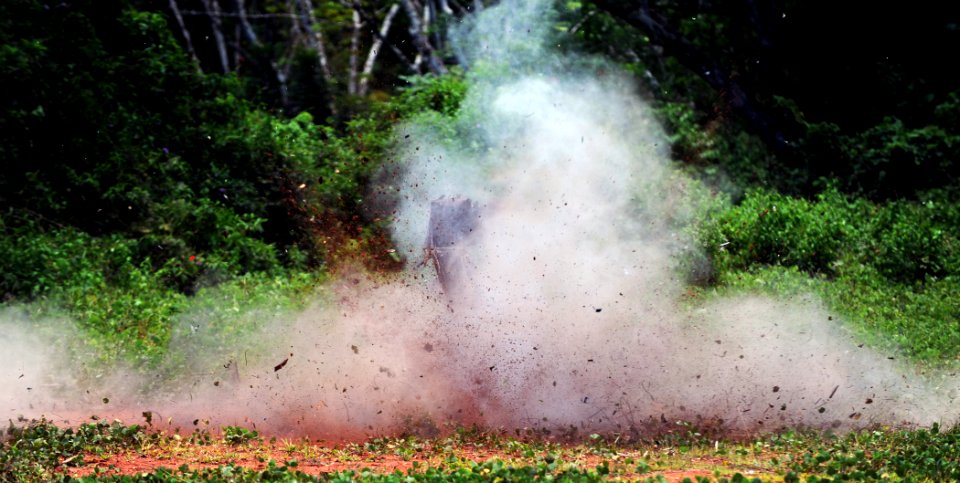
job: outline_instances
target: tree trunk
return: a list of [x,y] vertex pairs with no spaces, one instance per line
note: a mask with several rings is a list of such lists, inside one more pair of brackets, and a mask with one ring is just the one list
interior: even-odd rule
[[[390,42],[387,43],[386,34],[378,31],[374,31],[374,36],[381,44],[385,44],[388,46],[398,59],[402,61],[412,73],[419,74],[420,72],[416,64],[408,58],[397,46]],[[365,13],[359,2],[355,1],[353,5],[354,10],[359,13],[363,21],[373,23],[373,19],[369,15]]]
[[188,52],[196,64],[198,71],[202,71],[200,66],[201,66],[199,59],[194,49],[189,31],[186,27],[183,17],[176,1],[177,0],[169,0],[169,6],[180,28]]
[[207,13],[211,20],[211,24],[218,51],[222,69],[224,73],[230,72],[229,58],[227,50],[226,41],[222,31],[221,14],[220,7],[217,0],[202,0]]
[[317,55],[327,92],[326,98],[328,108],[331,114],[336,116],[338,112],[334,100],[333,91],[335,84],[335,80],[330,70],[325,44],[320,26],[314,14],[313,4],[311,0],[298,0],[299,2],[301,13],[300,17],[310,38],[310,43],[313,47]]
[[348,80],[348,95],[356,95],[358,91],[358,85],[360,46],[360,35],[363,24],[359,13],[354,9],[352,12],[352,26],[350,48]]
[[374,66],[376,59],[385,39],[389,32],[393,20],[400,8],[399,4],[395,3],[390,7],[372,44],[367,56],[359,82],[357,94],[362,97],[367,95],[369,88],[369,82]]
[[250,43],[255,46],[259,46],[260,42],[247,17],[246,10],[244,4],[244,0],[235,0],[240,21],[242,27],[245,35]]
[[[428,66],[433,73],[439,75],[447,73],[447,70],[442,61],[436,54],[425,33],[425,26],[421,20],[421,16],[418,10],[419,5],[415,5],[413,0],[401,0],[410,23],[409,32],[419,53],[418,56],[426,60]],[[419,62],[415,61],[415,65],[419,65]]]

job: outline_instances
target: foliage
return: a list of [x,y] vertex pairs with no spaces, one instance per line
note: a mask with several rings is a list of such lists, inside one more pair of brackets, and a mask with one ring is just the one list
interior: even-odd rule
[[[561,12],[564,26],[570,29],[569,48],[602,54],[628,66],[659,108],[675,142],[675,153],[681,161],[711,168],[704,174],[715,182],[726,181],[709,170],[721,169],[735,186],[720,184],[723,189],[763,186],[792,194],[811,196],[819,191],[821,178],[837,178],[839,190],[877,200],[914,197],[925,190],[956,185],[960,181],[957,118],[960,86],[938,58],[914,54],[931,46],[960,44],[955,10],[929,5],[906,12],[866,9],[853,5],[827,5],[789,0],[750,5],[655,1],[640,5],[614,0],[599,0],[592,2],[567,2]],[[644,26],[633,13],[644,8],[650,22]],[[892,41],[887,33],[892,29],[905,33],[902,41]],[[854,34],[849,25],[865,26]]]
[[746,268],[754,264],[777,264],[797,267],[811,272],[832,273],[833,265],[843,244],[843,236],[848,224],[842,211],[836,209],[836,203],[825,199],[829,196],[839,197],[835,192],[822,195],[821,202],[817,203],[763,191],[750,191],[740,205],[722,214],[713,221],[713,227],[706,229],[710,236],[704,242],[721,268]]
[[910,356],[924,361],[941,362],[957,357],[960,344],[960,332],[956,323],[960,307],[957,302],[960,291],[960,241],[954,228],[960,218],[960,210],[949,194],[942,192],[927,193],[925,202],[897,201],[878,203],[849,198],[830,188],[811,201],[760,190],[749,191],[740,205],[730,207],[702,226],[699,234],[702,245],[718,274],[716,281],[719,285],[739,289],[760,289],[777,293],[812,291],[819,293],[838,311],[852,320],[869,338],[882,345],[897,346]]
[[[277,446],[262,442],[246,450],[239,446],[256,437],[252,431],[226,427],[224,431],[240,438],[239,444],[215,442],[205,438],[185,440],[178,435],[146,434],[139,427],[99,421],[64,430],[41,420],[22,428],[12,427],[0,453],[0,476],[13,481],[144,481],[167,482],[219,481],[520,481],[543,480],[568,481],[606,481],[612,479],[664,481],[664,472],[710,469],[713,478],[698,476],[697,481],[757,481],[770,478],[795,481],[872,481],[890,479],[943,481],[958,479],[958,428],[945,429],[936,424],[928,428],[902,429],[865,429],[839,435],[790,431],[743,440],[705,439],[698,433],[677,434],[648,440],[624,442],[621,435],[591,435],[588,442],[562,444],[536,436],[512,437],[501,433],[459,428],[453,435],[431,439],[405,438],[379,438],[332,447],[305,442],[279,444],[286,452],[323,460],[322,464],[343,463],[359,468],[309,476],[294,458],[280,464],[271,459],[259,469],[251,469],[235,460],[243,450],[262,459],[263,449]],[[161,467],[153,471],[120,476],[94,472],[91,477],[67,478],[64,468],[84,466],[84,457],[92,454],[105,459],[162,453],[176,447],[176,453],[191,453],[205,460],[224,451],[229,444],[229,455],[220,466],[196,469],[182,463],[176,470]],[[362,467],[364,461],[371,461],[394,455],[413,462],[408,470],[379,471]],[[480,462],[468,455],[494,455]],[[584,459],[600,457],[598,463],[584,464]],[[756,478],[749,480],[742,471]]]
[[851,133],[845,132],[835,124],[827,122],[806,125],[808,136],[803,142],[811,157],[833,156],[837,159],[823,174],[839,179],[846,190],[876,198],[913,198],[917,193],[934,188],[956,185],[959,174],[954,161],[960,157],[960,133],[946,120],[955,118],[960,110],[960,106],[956,101],[957,93],[953,91],[945,102],[933,108],[936,113],[926,124],[908,124],[898,117],[888,116],[862,131]]
[[794,455],[790,466],[797,472],[825,475],[829,477],[810,481],[871,481],[894,478],[939,481],[957,480],[960,476],[960,464],[957,459],[960,449],[960,430],[954,428],[943,431],[935,424],[929,429],[890,431],[866,431],[829,439],[807,448],[802,454]]
[[109,423],[102,420],[82,424],[76,428],[60,428],[45,420],[32,421],[24,427],[14,426],[12,421],[6,435],[8,441],[0,449],[0,478],[4,481],[33,481],[50,480],[54,476],[53,469],[59,466],[82,466],[84,453],[113,451],[119,448],[138,447],[150,438],[142,430],[138,425],[126,426],[118,422]]
[[229,444],[234,445],[246,444],[259,438],[259,434],[255,431],[236,426],[227,426],[223,428],[223,441]]

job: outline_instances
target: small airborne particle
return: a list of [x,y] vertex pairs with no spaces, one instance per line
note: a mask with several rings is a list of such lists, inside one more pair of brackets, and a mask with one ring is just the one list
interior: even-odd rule
[[602,308],[595,308],[595,312],[598,313],[600,313],[602,310]]
[[354,354],[358,354],[358,347],[355,345],[351,345],[351,350],[352,350]]
[[820,407],[818,410],[818,413],[824,413],[826,409],[824,407]]
[[774,393],[779,392],[780,388],[779,386],[773,386],[773,388],[772,390]]
[[865,402],[865,404],[871,404],[873,403],[873,399],[871,398],[867,398]]
[[104,404],[108,404],[110,402],[109,398],[105,397],[101,399]]
[[285,366],[288,362],[288,360],[290,359],[286,358],[284,360],[274,367],[274,371],[276,372],[280,370],[285,367]]
[[494,364],[493,366],[489,366],[488,370],[489,369],[491,371],[493,371],[494,370],[496,366]]

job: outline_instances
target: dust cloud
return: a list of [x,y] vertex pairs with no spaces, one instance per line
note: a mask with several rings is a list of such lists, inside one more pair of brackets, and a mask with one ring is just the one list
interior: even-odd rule
[[[18,348],[3,355],[3,414],[55,414],[53,403],[76,419],[107,411],[141,421],[149,413],[154,425],[187,429],[239,424],[273,433],[338,439],[407,432],[430,436],[454,424],[477,424],[492,428],[534,428],[583,434],[608,431],[647,434],[677,428],[677,420],[737,431],[775,430],[782,427],[853,428],[876,424],[924,424],[953,421],[957,414],[943,410],[951,400],[914,371],[858,343],[820,302],[811,297],[782,300],[746,295],[687,304],[681,260],[695,255],[690,233],[710,192],[670,167],[668,138],[630,80],[602,60],[562,55],[554,48],[550,1],[507,0],[454,29],[458,56],[471,66],[469,91],[456,120],[416,119],[398,128],[396,153],[375,190],[394,194],[386,203],[396,211],[392,234],[409,267],[397,276],[343,273],[314,307],[294,316],[274,318],[246,344],[204,359],[186,335],[175,353],[189,361],[190,376],[162,383],[113,375],[44,393],[46,404],[21,397],[34,379],[16,379],[21,367],[31,366],[38,375],[57,368],[51,344],[8,329],[6,345]],[[469,198],[478,205],[479,226],[456,255],[464,268],[445,290],[424,253],[432,201],[447,197]],[[93,387],[91,406],[78,407],[85,383]],[[98,400],[108,392],[113,401],[107,410]]]

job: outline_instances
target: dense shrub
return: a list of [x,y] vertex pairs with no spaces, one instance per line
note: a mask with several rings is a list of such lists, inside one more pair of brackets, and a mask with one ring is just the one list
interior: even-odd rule
[[929,193],[924,202],[901,201],[877,203],[847,198],[831,188],[813,200],[799,199],[764,191],[750,191],[740,204],[729,208],[701,227],[700,240],[717,273],[715,280],[719,285],[736,289],[760,289],[778,294],[807,291],[818,292],[840,313],[852,320],[864,337],[879,345],[895,347],[912,358],[943,363],[960,354],[960,238],[955,228],[960,220],[956,203],[947,193]]
[[740,205],[721,214],[707,231],[706,246],[720,266],[730,269],[744,269],[756,264],[773,264],[792,266],[813,273],[829,274],[833,272],[835,262],[849,232],[848,209],[843,198],[835,192],[823,194],[818,202],[801,199],[764,191],[755,190],[748,193]]

